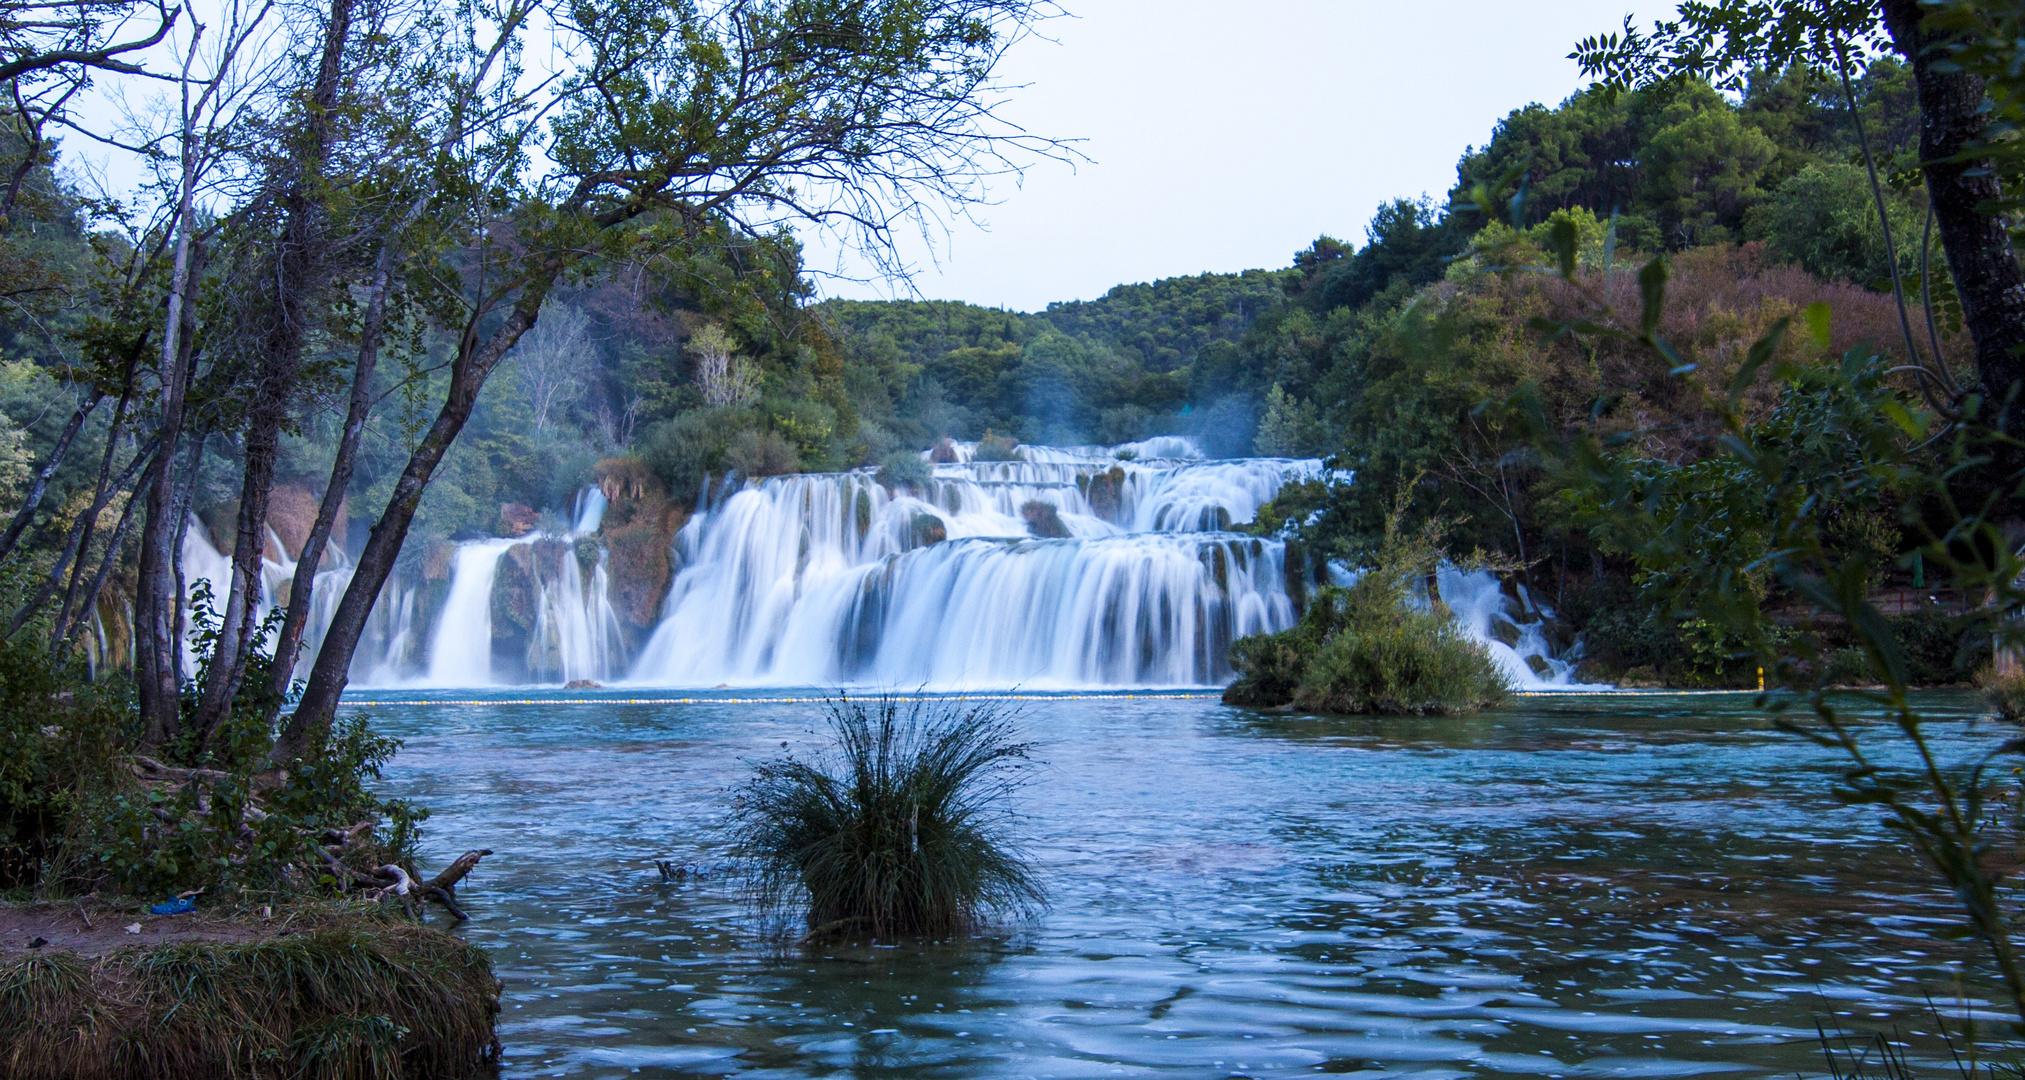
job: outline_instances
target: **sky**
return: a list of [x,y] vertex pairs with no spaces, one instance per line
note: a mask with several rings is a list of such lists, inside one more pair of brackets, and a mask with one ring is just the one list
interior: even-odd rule
[[1073,16],[1054,19],[1008,54],[1002,70],[1014,91],[1002,115],[1037,135],[1071,140],[1088,162],[1035,162],[1018,184],[998,182],[974,218],[931,229],[932,249],[912,236],[902,252],[915,269],[911,283],[881,279],[829,237],[805,233],[807,267],[823,296],[868,299],[921,296],[1029,311],[1060,301],[1097,298],[1114,285],[1182,275],[1280,267],[1322,233],[1362,244],[1365,224],[1380,203],[1400,196],[1444,198],[1464,148],[1487,142],[1498,119],[1530,102],[1554,105],[1584,84],[1568,54],[1577,38],[1617,28],[1629,13],[1644,27],[1672,5],[1622,0],[1438,0],[1432,3],[1352,0],[1063,0]]

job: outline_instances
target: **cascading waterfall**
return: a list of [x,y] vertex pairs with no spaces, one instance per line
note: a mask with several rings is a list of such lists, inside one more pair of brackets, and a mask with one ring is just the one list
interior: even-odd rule
[[1519,598],[1508,597],[1496,575],[1488,571],[1463,572],[1448,566],[1437,572],[1437,583],[1442,599],[1455,616],[1462,631],[1482,642],[1518,690],[1568,688],[1584,685],[1573,681],[1575,655],[1557,657],[1545,636],[1545,614],[1526,594],[1524,585],[1517,586]]
[[[1288,482],[1324,476],[1323,463],[1310,459],[1207,460],[1187,438],[1162,437],[1120,447],[1021,447],[1021,461],[979,461],[967,442],[918,485],[887,488],[868,470],[721,483],[675,536],[672,578],[658,623],[629,667],[626,635],[611,599],[610,555],[596,537],[607,505],[603,491],[587,487],[569,509],[567,533],[475,540],[417,557],[383,589],[353,663],[352,681],[360,686],[476,687],[520,683],[628,682],[669,687],[734,684],[1064,688],[1207,686],[1228,681],[1227,647],[1239,636],[1286,629],[1297,617],[1288,583],[1306,572],[1288,565],[1284,542],[1234,533]],[[1572,664],[1551,649],[1539,609],[1502,591],[1495,575],[1444,569],[1439,588],[1465,632],[1482,642],[1520,688],[1571,686]],[[335,547],[322,570],[297,677],[305,676],[352,573],[352,561]],[[231,566],[193,523],[182,548],[186,580],[207,580],[220,607]],[[263,563],[261,613],[285,593],[296,569],[279,537],[270,537],[274,556]]]
[[501,559],[509,548],[532,540],[491,539],[461,544],[455,553],[448,595],[431,641],[425,683],[433,686],[471,687],[492,685],[493,642],[492,633],[493,582]]
[[[779,477],[745,488],[689,522],[676,540],[680,564],[659,624],[632,669],[633,682],[664,685],[873,683],[886,685],[1071,687],[1208,685],[1225,680],[1227,644],[1237,636],[1286,628],[1294,620],[1283,543],[1226,532],[1249,519],[1289,479],[1320,475],[1319,461],[1272,459],[1205,462],[1186,439],[1142,443],[1122,461],[1115,449],[1026,447],[1023,461],[973,461],[974,444],[958,444],[958,462],[942,464],[919,490],[887,490],[868,471]],[[1026,518],[1032,503],[1049,507],[1066,538],[1034,538]],[[1152,461],[1140,449],[1178,455]]]

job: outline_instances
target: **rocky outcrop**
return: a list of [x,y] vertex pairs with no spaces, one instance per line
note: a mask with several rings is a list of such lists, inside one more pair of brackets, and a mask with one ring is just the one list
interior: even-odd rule
[[647,632],[658,622],[673,572],[670,550],[674,537],[688,518],[687,510],[669,500],[664,485],[644,462],[636,458],[612,458],[599,462],[594,472],[608,504],[599,530],[609,554],[609,598],[618,617],[635,636]]
[[1041,538],[1068,538],[1071,534],[1060,518],[1058,510],[1053,504],[1039,501],[1029,501],[1022,506],[1021,515],[1032,535]]
[[496,535],[507,538],[517,538],[525,536],[534,531],[539,521],[539,515],[534,509],[524,504],[512,503],[501,503],[496,530]]

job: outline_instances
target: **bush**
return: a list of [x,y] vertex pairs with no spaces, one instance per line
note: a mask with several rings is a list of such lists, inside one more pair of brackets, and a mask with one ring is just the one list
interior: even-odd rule
[[802,914],[811,938],[858,930],[877,938],[911,935],[943,936],[975,929],[987,912],[1028,912],[1043,900],[1031,868],[1007,837],[1007,801],[1025,781],[1031,746],[1017,741],[1012,718],[993,705],[952,701],[913,704],[903,715],[899,701],[883,697],[871,706],[842,697],[828,707],[833,744],[825,756],[809,763],[787,757],[760,765],[741,787],[733,824],[737,850],[751,864],[755,902],[764,915]]
[[756,419],[748,409],[706,409],[690,411],[650,426],[642,432],[638,442],[640,456],[680,502],[695,499],[705,474],[722,472],[726,453],[735,438],[752,427]]
[[1417,610],[1397,603],[1384,604],[1378,595],[1360,596],[1354,587],[1343,594],[1350,611],[1344,627],[1311,656],[1291,702],[1299,709],[1312,712],[1383,715],[1466,714],[1501,702],[1510,689],[1505,676],[1482,644],[1465,636],[1447,609]]
[[918,454],[905,451],[896,451],[883,457],[876,477],[877,481],[888,488],[905,487],[923,490],[932,476],[932,466]]
[[999,462],[1024,460],[1024,455],[1020,452],[1018,440],[1010,436],[1001,436],[987,429],[986,434],[980,439],[973,453],[973,460],[984,462]]
[[1061,520],[1058,509],[1053,504],[1036,500],[1024,503],[1021,508],[1021,515],[1032,535],[1042,538],[1067,538],[1072,534]]
[[801,461],[794,446],[779,434],[747,430],[738,434],[724,454],[723,464],[742,478],[755,480],[802,471]]
[[1399,532],[1397,511],[1388,522],[1376,565],[1347,588],[1330,586],[1316,590],[1296,626],[1279,634],[1249,636],[1233,643],[1229,659],[1240,676],[1224,694],[1226,704],[1260,707],[1293,706],[1307,711],[1390,715],[1463,714],[1501,702],[1510,689],[1505,675],[1482,644],[1466,637],[1444,605],[1415,606],[1411,589],[1440,561],[1440,525],[1434,522],[1413,537]]
[[24,633],[0,644],[0,888],[34,884],[93,799],[119,781],[118,743],[128,711],[125,681],[91,684],[79,665],[53,661],[40,638]]
[[1993,663],[1977,671],[1974,682],[1992,708],[2004,719],[2014,722],[2025,720],[2025,668],[2014,662],[2002,667]]

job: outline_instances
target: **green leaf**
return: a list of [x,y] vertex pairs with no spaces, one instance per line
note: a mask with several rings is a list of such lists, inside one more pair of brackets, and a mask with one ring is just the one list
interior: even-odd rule
[[1832,310],[1829,304],[1824,301],[1817,301],[1806,308],[1803,314],[1811,335],[1819,347],[1825,350],[1830,347],[1830,335]]
[[1669,267],[1663,254],[1647,262],[1638,275],[1642,300],[1641,331],[1649,336],[1657,326],[1663,312],[1665,287],[1669,274]]

